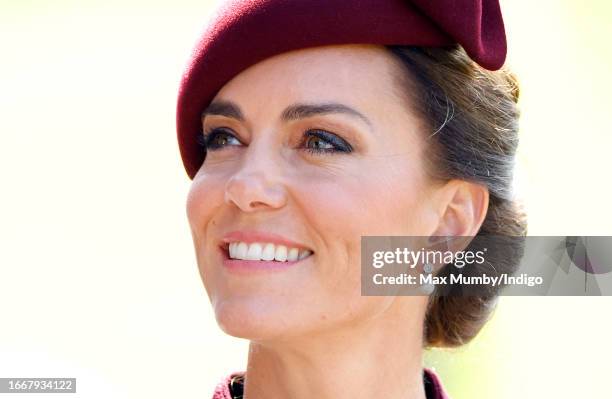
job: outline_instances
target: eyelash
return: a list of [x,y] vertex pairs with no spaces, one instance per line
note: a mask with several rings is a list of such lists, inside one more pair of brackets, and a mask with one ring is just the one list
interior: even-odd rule
[[[320,139],[335,147],[334,148],[314,149],[316,148],[302,147],[302,149],[307,151],[312,154],[352,153],[353,149],[351,145],[343,139],[332,133],[319,129],[308,129],[303,133],[302,142],[302,146],[305,144],[310,137],[314,137]],[[231,136],[235,139],[238,140],[234,134],[227,128],[213,128],[197,136],[197,142],[208,151],[214,151],[222,149],[228,145],[220,145],[212,144],[213,140],[221,134],[225,134]]]

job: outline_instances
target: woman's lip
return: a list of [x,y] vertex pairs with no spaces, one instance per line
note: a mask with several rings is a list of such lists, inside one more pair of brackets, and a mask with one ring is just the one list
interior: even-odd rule
[[288,239],[282,236],[273,233],[269,233],[252,230],[238,230],[227,233],[223,236],[222,240],[226,247],[230,242],[244,242],[248,244],[257,242],[262,243],[271,243],[292,248],[297,248],[301,250],[305,249],[313,252],[312,249],[300,243]]
[[262,261],[233,259],[229,257],[228,252],[222,248],[218,248],[221,254],[223,266],[231,272],[239,274],[246,274],[260,272],[277,272],[285,270],[303,261],[305,261],[311,258],[312,254],[305,258],[294,261],[286,261],[282,262],[276,261]]

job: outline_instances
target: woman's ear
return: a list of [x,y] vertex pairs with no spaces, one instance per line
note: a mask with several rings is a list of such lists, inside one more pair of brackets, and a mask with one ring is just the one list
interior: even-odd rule
[[489,195],[488,188],[483,185],[462,180],[453,179],[440,188],[439,196],[438,209],[439,221],[435,232],[431,235],[438,236],[475,236],[478,232],[487,214],[489,199]]

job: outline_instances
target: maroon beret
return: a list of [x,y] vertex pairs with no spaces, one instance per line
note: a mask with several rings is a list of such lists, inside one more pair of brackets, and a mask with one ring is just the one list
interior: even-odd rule
[[201,113],[224,84],[248,67],[274,55],[301,48],[339,44],[360,44],[438,46],[460,44],[474,61],[486,69],[497,70],[503,65],[506,55],[506,40],[499,0],[230,0],[220,10],[199,41],[181,81],[177,107],[177,134],[183,165],[192,180],[206,157],[205,151],[197,142],[197,137],[201,132]]

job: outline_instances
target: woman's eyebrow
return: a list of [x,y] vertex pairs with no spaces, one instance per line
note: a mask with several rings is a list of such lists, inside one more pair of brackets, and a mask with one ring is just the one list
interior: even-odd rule
[[368,118],[358,111],[344,104],[338,103],[305,104],[297,103],[288,107],[283,112],[281,116],[282,120],[287,121],[310,117],[316,115],[340,113],[359,118],[371,128],[372,124]]
[[245,119],[241,110],[239,106],[233,102],[229,101],[218,100],[218,101],[213,102],[201,113],[201,118],[203,118],[207,115],[217,115],[235,119],[244,122]]
[[[365,122],[369,127],[373,127],[371,121],[359,111],[344,104],[331,102],[331,103],[310,104],[304,103],[299,103],[288,106],[281,114],[281,120],[288,121],[310,117],[315,115],[319,115],[339,113],[355,117]],[[245,118],[239,106],[232,101],[218,100],[209,105],[202,113],[202,119],[207,115],[217,115],[232,118],[244,122]]]

